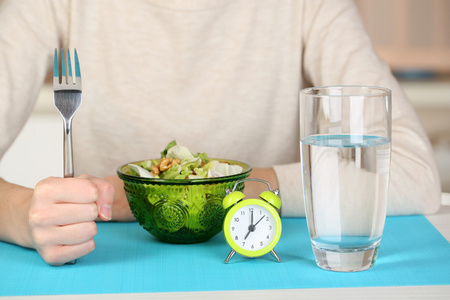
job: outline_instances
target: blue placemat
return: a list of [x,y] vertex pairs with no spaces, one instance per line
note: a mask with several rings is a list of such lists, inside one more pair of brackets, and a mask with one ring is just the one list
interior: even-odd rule
[[305,219],[283,219],[283,233],[276,250],[282,259],[278,264],[270,254],[257,259],[246,259],[236,254],[228,265],[223,262],[230,250],[221,233],[206,243],[190,245],[177,245],[161,243],[145,231],[136,223],[104,223],[98,224],[97,246],[94,252],[78,260],[77,264],[54,267],[47,265],[35,251],[0,242],[0,296],[68,294],[127,293],[230,290],[353,287],[429,285],[450,285],[450,244],[429,222],[424,216],[410,216],[406,217],[387,217],[384,235],[376,264],[371,270],[353,273],[336,273],[319,269],[315,264],[309,240]]

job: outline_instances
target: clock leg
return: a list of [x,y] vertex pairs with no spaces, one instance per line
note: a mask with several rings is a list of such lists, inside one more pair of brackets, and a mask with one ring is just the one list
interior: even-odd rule
[[225,261],[225,263],[228,263],[229,261],[234,255],[236,253],[235,250],[231,250],[231,251],[228,255]]
[[271,253],[277,260],[277,262],[281,262],[281,260],[275,251],[276,250],[272,250]]

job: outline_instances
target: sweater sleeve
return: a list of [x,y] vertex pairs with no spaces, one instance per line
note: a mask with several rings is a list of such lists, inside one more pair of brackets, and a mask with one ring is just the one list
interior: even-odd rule
[[[0,159],[4,155],[22,128],[31,112],[50,66],[52,65],[54,49],[59,46],[55,12],[56,7],[48,0],[29,1],[17,0],[2,0],[0,4]],[[62,5],[62,0],[58,5]]]
[[[303,13],[303,77],[313,86],[336,85],[365,85],[386,87],[392,90],[392,147],[389,197],[387,211],[388,215],[423,214],[435,213],[440,207],[441,192],[439,175],[431,146],[427,136],[415,112],[402,89],[391,73],[389,68],[375,53],[356,8],[352,1],[325,1],[307,1]],[[283,198],[283,214],[288,216],[297,215],[304,215],[303,200],[299,204],[297,193],[301,194],[301,184],[293,183],[302,179],[298,164],[294,165],[275,166],[275,170],[279,179],[280,190],[285,192]]]

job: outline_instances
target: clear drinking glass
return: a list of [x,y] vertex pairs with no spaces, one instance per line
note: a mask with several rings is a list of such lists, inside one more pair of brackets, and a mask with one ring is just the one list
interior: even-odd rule
[[362,86],[329,86],[308,88],[300,91],[300,143],[306,217],[313,251],[318,266],[327,270],[346,272],[366,270],[373,266],[377,256],[385,221],[390,169],[391,141],[391,91],[385,88]]

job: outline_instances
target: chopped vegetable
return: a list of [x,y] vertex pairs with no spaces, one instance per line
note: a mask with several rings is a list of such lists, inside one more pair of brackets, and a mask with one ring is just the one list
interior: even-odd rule
[[132,173],[132,175],[148,178],[154,178],[155,176],[151,174],[148,170],[140,166],[133,164],[128,164],[128,165],[130,169],[130,173]]
[[210,159],[206,153],[202,153],[192,154],[187,147],[177,145],[175,140],[168,144],[166,148],[161,153],[161,159],[154,159],[150,161],[144,161],[137,164],[129,164],[130,174],[136,176],[151,178],[174,179],[194,179],[218,177],[227,176],[242,173],[243,169],[240,165],[232,165],[225,161],[221,161]]

